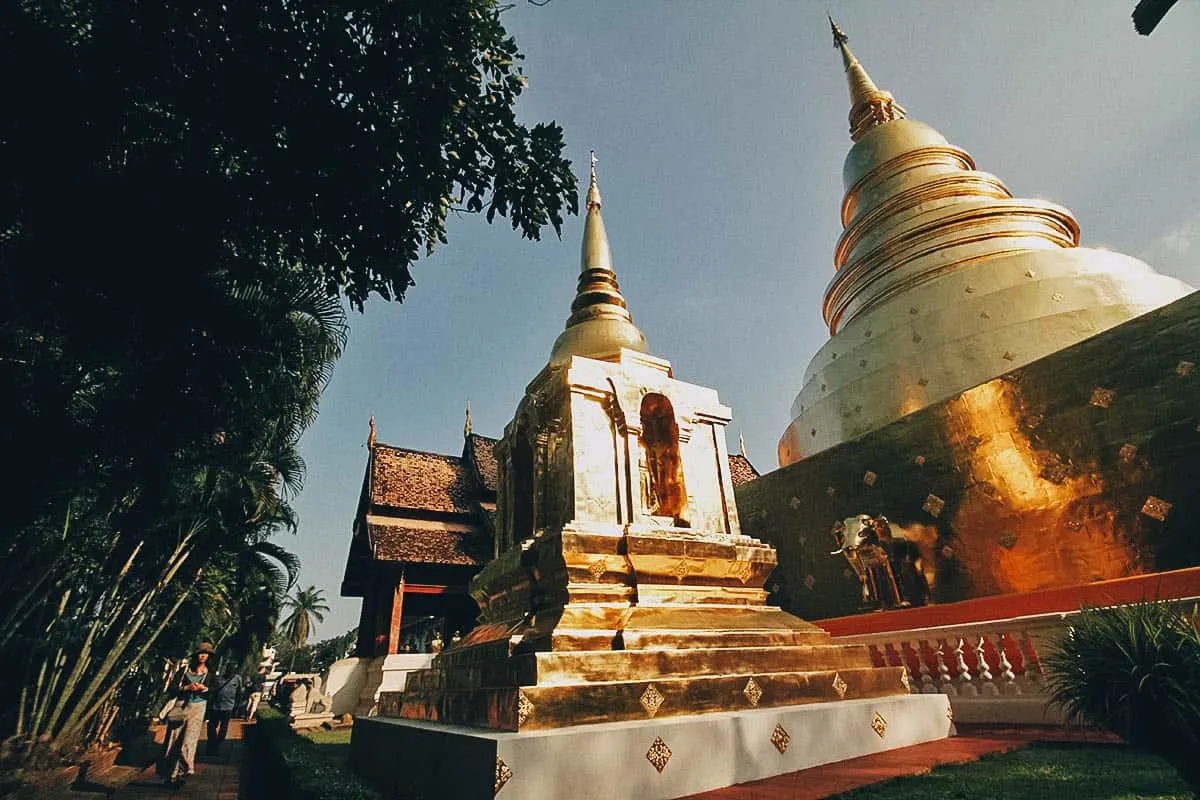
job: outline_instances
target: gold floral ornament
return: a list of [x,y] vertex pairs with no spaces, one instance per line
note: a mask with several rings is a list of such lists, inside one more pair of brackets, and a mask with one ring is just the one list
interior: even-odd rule
[[848,689],[848,685],[840,675],[840,673],[835,673],[832,685],[834,690],[840,699],[844,699]]
[[885,736],[887,728],[887,722],[878,711],[874,711],[871,723],[871,728],[881,739]]
[[790,734],[778,723],[774,729],[771,736],[771,742],[780,754],[784,754],[790,745]]
[[649,717],[653,718],[665,701],[665,697],[657,689],[651,682],[645,689],[640,698],[640,702],[647,713]]
[[1096,387],[1093,392],[1089,401],[1089,404],[1095,407],[1106,409],[1110,407],[1115,395],[1114,390],[1101,387]]
[[599,582],[607,570],[607,565],[605,559],[599,559],[591,564],[588,568],[588,572],[592,575],[594,581]]
[[869,487],[873,487],[877,481],[878,475],[872,471],[868,470],[863,474],[863,483]]
[[1195,363],[1184,360],[1178,363],[1175,369],[1176,374],[1181,377],[1185,377],[1191,374],[1195,368]]
[[1130,443],[1126,443],[1119,449],[1119,457],[1122,462],[1127,464],[1131,463],[1134,459],[1138,450],[1137,446]]
[[747,698],[752,706],[757,706],[763,694],[763,691],[756,681],[751,676],[742,692]]
[[517,708],[518,728],[523,727],[528,718],[534,713],[534,705],[523,692],[518,691],[518,703]]
[[513,776],[513,772],[501,758],[498,754],[496,760],[495,782],[494,787],[494,794],[498,794],[505,785]]
[[661,775],[673,753],[660,736],[656,737],[646,753],[646,758]]
[[944,508],[945,502],[939,497],[933,494],[929,494],[926,498],[922,506],[923,510],[935,517],[938,517]]
[[1172,508],[1173,504],[1160,498],[1151,495],[1146,500],[1141,510],[1142,514],[1159,521],[1164,522]]

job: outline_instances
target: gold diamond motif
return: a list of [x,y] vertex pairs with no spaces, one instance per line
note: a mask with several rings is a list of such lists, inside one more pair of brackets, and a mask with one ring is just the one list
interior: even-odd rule
[[661,775],[671,757],[672,753],[668,746],[659,736],[654,741],[650,746],[646,754],[646,758]]
[[735,579],[744,584],[749,580],[753,571],[753,567],[752,562],[748,561],[735,560],[730,562],[727,576]]
[[933,494],[929,494],[922,505],[923,510],[935,517],[938,517],[944,508],[945,501]]
[[1115,391],[1113,390],[1101,387],[1096,387],[1093,392],[1089,401],[1089,404],[1096,407],[1105,409],[1109,408],[1115,395]]
[[528,718],[534,713],[534,706],[530,700],[519,690],[518,694],[517,715],[519,728],[523,726]]
[[840,699],[844,699],[848,689],[848,685],[840,675],[840,673],[835,673],[832,685],[834,690]]
[[513,772],[497,754],[496,761],[496,766],[494,790],[494,794],[498,794],[504,786],[513,776]]
[[878,711],[874,711],[871,723],[871,728],[881,739],[885,737],[887,726],[887,722]]
[[640,702],[647,713],[652,719],[665,701],[665,697],[659,692],[652,682],[645,689],[640,698]]
[[1119,449],[1119,457],[1122,462],[1127,464],[1132,462],[1137,452],[1137,446],[1130,443],[1126,443]]
[[784,754],[790,745],[790,734],[778,723],[774,729],[771,736],[771,742],[780,754]]
[[946,717],[949,721],[953,723],[954,717],[953,708],[951,704],[947,703]]
[[1051,299],[1055,302],[1062,302],[1064,299],[1064,295],[1059,292],[1055,292],[1051,295]]
[[599,559],[591,564],[588,568],[588,572],[592,575],[594,581],[599,582],[607,570],[607,562],[603,559]]
[[679,560],[669,573],[680,581],[685,578],[693,572],[693,566],[690,559],[685,557]]
[[751,676],[742,692],[747,698],[752,706],[757,706],[763,694],[762,689]]
[[912,691],[911,682],[907,668],[904,668],[901,674],[900,682],[905,691],[911,693]]
[[1142,514],[1162,522],[1166,519],[1174,504],[1154,496],[1149,496],[1141,509]]
[[1184,360],[1179,362],[1174,370],[1178,376],[1185,377],[1191,374],[1195,368],[1195,364],[1192,362]]
[[863,479],[864,484],[870,487],[874,486],[878,478],[877,474],[869,470],[864,473]]

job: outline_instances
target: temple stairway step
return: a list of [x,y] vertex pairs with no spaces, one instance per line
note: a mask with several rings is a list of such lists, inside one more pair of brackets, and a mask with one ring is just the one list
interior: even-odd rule
[[529,730],[656,717],[710,713],[758,707],[787,706],[818,702],[835,702],[845,698],[880,697],[907,693],[904,667],[874,668],[868,666],[843,669],[792,671],[742,672],[734,674],[673,677],[499,689],[491,688],[455,690],[413,686],[404,693],[406,700],[401,710],[399,693],[381,700],[381,714],[506,730]]

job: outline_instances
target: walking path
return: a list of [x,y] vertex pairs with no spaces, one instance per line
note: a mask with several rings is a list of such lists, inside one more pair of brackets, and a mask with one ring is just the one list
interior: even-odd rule
[[1110,742],[1119,741],[1105,733],[1077,732],[1050,727],[1007,728],[984,726],[960,726],[960,736],[898,749],[694,795],[683,800],[815,800],[902,776],[924,774],[937,766],[971,762],[987,754],[1007,752],[1028,747],[1033,741],[1081,741]]
[[69,797],[81,800],[101,797],[119,800],[237,800],[240,769],[242,765],[242,721],[232,719],[227,737],[216,754],[207,753],[207,731],[203,732],[197,752],[196,775],[189,777],[179,790],[165,787],[156,771],[156,761],[161,752],[164,727],[154,728],[154,743],[147,741],[144,746],[126,754],[114,765],[101,773],[76,782]]

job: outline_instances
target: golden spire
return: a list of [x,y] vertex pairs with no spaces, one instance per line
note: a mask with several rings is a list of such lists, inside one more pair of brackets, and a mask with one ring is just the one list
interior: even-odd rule
[[581,251],[581,272],[571,314],[552,351],[551,362],[560,362],[573,355],[602,359],[616,359],[623,348],[646,353],[645,337],[634,324],[612,269],[612,256],[601,212],[602,203],[597,180],[595,151],[591,151],[590,182],[586,199],[586,213]]
[[848,47],[848,37],[829,16],[835,48],[841,51],[848,84],[851,104],[849,119],[851,140],[857,142],[872,128],[893,120],[905,118],[906,113],[889,92],[878,88]]
[[368,448],[374,448],[376,441],[376,425],[374,416],[372,414],[369,418],[369,432],[367,440],[367,444]]
[[602,203],[598,187],[596,167],[597,159],[594,149],[590,153],[591,165],[590,182],[586,200],[586,213],[584,233],[581,252],[581,268],[585,271],[591,268],[612,269],[611,251],[600,210]]
[[465,412],[464,433],[464,438],[468,438],[472,432],[472,423],[469,397],[466,402]]

